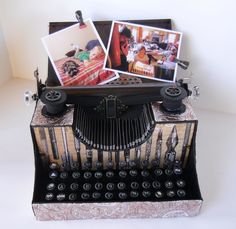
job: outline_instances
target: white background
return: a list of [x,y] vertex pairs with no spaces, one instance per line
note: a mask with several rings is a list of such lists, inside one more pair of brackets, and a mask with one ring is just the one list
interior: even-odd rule
[[[34,164],[32,143],[29,126],[34,108],[34,104],[28,107],[24,105],[22,97],[25,88],[34,89],[34,82],[29,80],[15,79],[0,87],[0,104],[1,110],[0,117],[0,228],[5,229],[68,229],[171,229],[236,229],[236,200],[235,196],[236,192],[236,171],[235,167],[236,155],[235,151],[236,127],[236,115],[227,114],[197,109],[195,110],[199,120],[196,149],[197,169],[201,192],[204,200],[202,209],[199,215],[195,217],[186,217],[159,219],[137,219],[93,220],[61,221],[57,222],[53,221],[44,222],[35,220],[31,206],[31,202],[33,193],[34,177]],[[8,92],[13,90],[13,94]]]
[[[121,0],[117,1],[67,0],[16,0],[0,0],[0,133],[0,228],[58,228],[92,228],[96,229],[117,228],[141,229],[146,228],[165,228],[178,229],[189,228],[193,229],[206,228],[219,228],[236,229],[236,183],[235,179],[236,175],[235,163],[236,159],[235,147],[236,131],[236,109],[235,102],[236,80],[235,59],[236,47],[235,43],[236,31],[236,0],[194,0],[190,1],[178,0],[156,0],[134,1]],[[85,18],[90,17],[94,20],[146,19],[169,18],[173,19],[173,28],[183,33],[181,57],[190,60],[195,82],[201,87],[201,97],[195,105],[199,121],[199,127],[197,135],[197,168],[201,190],[204,200],[203,208],[199,216],[191,218],[159,219],[103,220],[95,220],[56,222],[37,222],[33,215],[30,203],[32,198],[34,174],[33,149],[29,130],[29,126],[34,106],[24,107],[22,96],[25,89],[34,89],[35,85],[33,81],[33,70],[38,66],[42,76],[45,80],[47,65],[47,56],[40,39],[48,33],[48,21],[75,21],[74,12],[78,9],[82,9]],[[14,78],[24,78],[29,80],[18,79]]]
[[4,84],[4,83],[10,79],[12,75],[8,52],[5,43],[5,39],[3,33],[2,34],[1,23],[0,25],[0,85]]
[[232,113],[236,113],[236,98],[235,94],[236,88],[236,66],[235,62],[236,46],[235,40],[236,34],[236,0],[193,0],[189,1],[183,0],[149,0],[141,1],[115,0],[111,1],[103,0],[42,0],[38,1],[32,0],[0,0],[0,17],[2,25],[2,30],[9,54],[13,76],[19,78],[32,79],[34,70],[38,65],[41,75],[45,79],[47,68],[47,55],[41,42],[41,37],[48,35],[48,23],[51,21],[75,21],[74,13],[77,9],[81,9],[85,18],[92,18],[93,20],[146,19],[169,18],[173,20],[173,28],[183,33],[183,40],[182,44],[181,57],[191,61],[191,69],[194,74],[194,81],[201,87],[201,99],[197,102],[197,106],[202,108]]

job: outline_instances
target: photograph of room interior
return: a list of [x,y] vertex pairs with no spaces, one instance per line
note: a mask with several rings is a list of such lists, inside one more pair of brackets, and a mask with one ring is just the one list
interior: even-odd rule
[[42,38],[43,43],[52,65],[59,80],[61,85],[66,86],[92,86],[106,83],[117,78],[117,75],[112,71],[108,71],[103,69],[105,57],[105,48],[95,28],[91,19],[84,20],[84,27],[81,29],[79,23],[70,26],[48,35]]
[[168,81],[175,81],[177,67],[176,60],[179,55],[182,34],[179,32],[138,25],[129,23],[119,22],[113,22],[113,25],[108,46],[108,51],[106,68],[117,70],[118,72],[125,73],[155,80]]

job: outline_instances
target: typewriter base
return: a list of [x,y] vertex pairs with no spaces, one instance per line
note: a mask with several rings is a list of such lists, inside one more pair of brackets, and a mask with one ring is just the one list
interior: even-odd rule
[[62,203],[40,204],[33,204],[33,210],[35,214],[37,220],[65,220],[88,219],[103,219],[107,218],[111,219],[122,218],[163,218],[170,217],[189,216],[193,216],[198,215],[202,204],[202,200],[184,200],[180,201],[174,201],[152,202],[129,202],[99,203]]
[[[82,196],[85,182],[91,184],[90,194],[94,192],[96,188],[94,185],[97,181],[94,173],[97,171],[94,165],[98,158],[96,149],[92,149],[93,160],[91,171],[82,167],[78,169],[81,175],[77,181],[79,188],[77,198],[75,201],[68,199],[72,189],[70,185],[74,181],[75,177],[71,176],[73,171],[68,171],[68,179],[62,178],[60,168],[57,172],[57,176],[53,178],[49,176],[48,160],[59,164],[64,155],[63,144],[63,129],[67,134],[68,145],[72,157],[75,161],[73,126],[74,108],[70,107],[65,115],[60,118],[46,118],[41,115],[42,104],[38,102],[31,124],[31,128],[35,152],[35,186],[32,207],[37,220],[62,220],[85,219],[112,218],[147,218],[189,216],[194,216],[198,214],[202,204],[202,200],[199,188],[195,164],[195,140],[197,125],[197,120],[190,105],[186,102],[186,111],[180,115],[168,115],[163,113],[160,109],[160,103],[152,103],[152,110],[154,117],[154,129],[152,135],[141,146],[140,162],[142,162],[147,158],[149,165],[155,155],[158,139],[160,129],[162,129],[162,139],[161,164],[160,168],[164,172],[161,179],[154,173],[152,168],[137,167],[138,175],[134,178],[129,172],[127,179],[123,179],[119,174],[120,168],[116,166],[110,169],[114,172],[113,180],[104,176],[108,170],[106,168],[100,169],[103,173],[102,180],[104,188],[99,191],[101,196],[99,200],[92,199],[90,195],[89,199],[83,200]],[[183,164],[183,172],[179,175],[168,175],[164,169],[164,156],[167,149],[167,145],[169,137],[174,135],[174,129],[179,138],[176,150],[176,158],[182,158],[182,152],[184,148],[184,139],[188,136],[185,156],[182,160]],[[185,190],[187,194],[183,197],[165,195],[159,199],[154,195],[155,190],[151,187],[143,187],[141,183],[145,180],[151,184],[155,180],[161,182],[161,190],[164,191],[165,181],[177,182],[177,177],[186,181]],[[54,143],[49,141],[50,137],[49,129],[54,128],[57,141],[59,160],[53,160],[53,154],[50,149],[48,156],[44,151],[43,143],[47,142],[49,147]],[[109,179],[115,184],[114,198],[109,200],[104,200],[105,188]],[[128,181],[134,181],[133,179],[140,183],[138,191],[139,195],[137,201],[132,198],[130,192],[133,188]],[[124,202],[117,194],[119,192],[118,182],[126,182],[125,192],[127,192],[127,197]],[[82,162],[86,161],[87,150],[85,144],[80,142],[80,158]],[[57,199],[61,191],[59,188],[59,183],[64,183],[66,188],[62,192],[65,197],[63,200]],[[56,188],[52,191],[46,191],[47,184],[53,182]],[[103,151],[103,164],[106,165],[109,158],[106,151]],[[119,151],[119,161],[125,161],[124,151]],[[134,149],[130,149],[130,160],[136,157]],[[151,193],[147,199],[142,192],[148,189]],[[47,193],[53,193],[53,198],[49,200],[45,199]],[[144,176],[140,171],[147,170],[150,172],[148,176]],[[92,174],[89,180],[85,176],[85,170]],[[40,136],[40,130],[44,130],[45,134]],[[131,168],[124,168],[128,172]],[[111,161],[116,162],[113,156]],[[173,187],[166,189],[171,190]]]

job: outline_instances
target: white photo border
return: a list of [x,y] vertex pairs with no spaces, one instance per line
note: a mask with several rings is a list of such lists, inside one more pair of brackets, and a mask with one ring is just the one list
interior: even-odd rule
[[165,82],[174,82],[176,81],[177,73],[177,68],[178,70],[177,62],[174,71],[174,75],[173,80],[166,80],[158,78],[153,78],[146,76],[141,75],[133,73],[122,71],[111,68],[106,67],[107,61],[108,59],[111,42],[112,37],[114,28],[114,24],[117,23],[123,25],[127,25],[145,28],[151,29],[159,31],[169,32],[179,34],[180,36],[179,41],[179,45],[177,54],[177,58],[179,58],[182,39],[182,37],[183,33],[177,31],[166,29],[155,27],[138,24],[126,22],[115,20],[112,21],[112,23],[109,38],[107,47],[106,52],[104,64],[103,69],[114,71],[119,72],[117,73],[125,74],[133,76],[151,80]]
[[[53,35],[55,35],[61,33],[74,27],[80,26],[80,23],[76,23],[76,24],[70,26],[58,31],[51,34],[49,34],[41,38],[41,40],[46,51],[50,61],[56,74],[59,81],[62,86],[64,86],[63,82],[62,81],[59,73],[53,59],[51,54],[48,48],[45,40],[49,37]],[[92,27],[95,34],[105,54],[105,55],[104,64],[106,60],[106,54],[107,52],[102,40],[101,39],[100,35],[99,35],[93,22],[92,19],[89,18],[84,20],[85,24],[87,21],[91,26]],[[110,79],[104,81],[98,84],[99,85],[103,85],[116,79],[119,78],[119,74],[115,71],[111,69],[106,69],[102,68],[103,70],[107,70],[112,71],[114,72],[115,76]],[[86,86],[87,85],[83,86],[86,87]]]

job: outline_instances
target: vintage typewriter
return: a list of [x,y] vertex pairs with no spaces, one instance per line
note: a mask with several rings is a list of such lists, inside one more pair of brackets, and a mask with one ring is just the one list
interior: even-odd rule
[[[34,71],[37,82],[37,94],[32,95],[26,94],[26,100],[36,100],[36,106],[30,126],[34,148],[35,164],[35,181],[32,205],[35,216],[39,220],[56,220],[102,218],[166,217],[181,216],[193,216],[199,213],[202,203],[202,198],[199,188],[195,164],[195,144],[198,121],[187,98],[192,92],[188,89],[188,85],[181,80],[175,83],[154,83],[123,75],[118,79],[106,85],[85,87],[61,87],[54,71],[49,61],[48,77],[44,85],[39,79],[38,70]],[[95,21],[94,23],[105,45],[107,44],[111,25],[111,21]],[[130,22],[171,29],[171,20],[140,20]],[[58,23],[50,23],[50,33],[57,31],[71,25],[76,22],[70,22]]]

